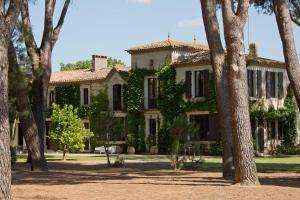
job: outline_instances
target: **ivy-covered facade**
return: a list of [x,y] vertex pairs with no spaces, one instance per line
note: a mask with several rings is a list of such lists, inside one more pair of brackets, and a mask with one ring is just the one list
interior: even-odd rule
[[[169,39],[163,41],[130,48],[126,51],[131,55],[131,69],[121,67],[109,68],[105,65],[105,56],[93,56],[93,69],[67,71],[54,73],[51,77],[48,95],[48,105],[50,110],[51,104],[55,102],[60,105],[70,104],[78,108],[78,113],[87,127],[96,120],[91,119],[91,105],[93,110],[106,110],[103,105],[107,105],[109,110],[123,121],[123,133],[122,137],[115,139],[115,144],[134,146],[137,152],[166,153],[171,141],[171,136],[168,129],[174,118],[182,114],[186,114],[188,119],[194,124],[196,132],[187,136],[187,140],[192,143],[212,145],[220,140],[219,124],[223,120],[218,118],[216,107],[216,100],[215,87],[208,46],[192,43],[180,42]],[[299,142],[299,113],[294,101],[293,93],[289,88],[289,83],[285,68],[284,63],[257,56],[255,45],[251,45],[247,61],[248,68],[249,108],[251,116],[252,134],[257,151],[263,152],[272,150],[279,145],[292,146]],[[93,146],[90,142],[86,146],[93,152]],[[47,121],[47,128],[49,129],[51,122]]]

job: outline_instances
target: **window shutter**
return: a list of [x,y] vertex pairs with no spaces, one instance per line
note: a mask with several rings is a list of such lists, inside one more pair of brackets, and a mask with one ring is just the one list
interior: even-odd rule
[[249,97],[250,97],[254,96],[252,94],[253,89],[252,91],[252,77],[253,73],[252,75],[252,70],[247,70],[247,77],[248,89],[248,93]]
[[209,95],[209,86],[208,88],[209,82],[209,70],[205,70],[203,71],[204,75],[204,86],[203,84],[204,90],[204,96],[206,99]]
[[186,71],[185,76],[185,80],[186,94],[186,98],[189,99],[190,99],[192,95],[191,92],[192,86],[191,88],[192,80],[192,75],[191,71]]
[[271,98],[271,72],[267,71],[266,72],[266,98],[268,98],[266,99]]
[[257,73],[257,96],[258,98],[262,98],[262,71],[258,70]]
[[209,141],[215,141],[219,139],[218,131],[219,127],[218,114],[216,113],[212,113],[210,114],[209,115]]
[[281,99],[283,98],[283,72],[278,72],[278,98]]

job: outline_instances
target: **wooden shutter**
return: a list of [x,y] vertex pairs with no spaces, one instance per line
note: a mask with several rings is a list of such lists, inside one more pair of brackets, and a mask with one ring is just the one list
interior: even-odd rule
[[192,82],[192,75],[191,71],[186,71],[185,74],[185,80],[186,94],[186,98],[189,99],[192,97],[192,93],[191,95],[192,89],[191,91],[192,87],[191,88],[192,84],[191,86]]
[[209,95],[209,70],[205,70],[203,71],[204,75],[204,85],[203,83],[204,91],[204,96],[206,99]]
[[260,98],[262,97],[262,71],[258,70],[257,71],[257,97]]
[[268,98],[266,99],[271,98],[271,72],[267,71],[266,72],[266,98]]
[[247,70],[247,75],[248,89],[248,93],[249,97],[253,97],[253,70]]
[[278,98],[281,99],[283,98],[283,72],[278,72]]
[[216,113],[213,113],[209,114],[209,141],[217,141],[219,139],[218,130],[219,125],[218,122],[218,114]]

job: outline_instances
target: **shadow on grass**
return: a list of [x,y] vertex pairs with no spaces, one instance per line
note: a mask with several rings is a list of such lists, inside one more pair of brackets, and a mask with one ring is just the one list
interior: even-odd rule
[[[211,172],[207,174],[207,178],[203,175],[199,176],[199,171],[182,171],[178,172],[171,170],[169,162],[148,162],[126,163],[124,168],[107,168],[106,163],[86,164],[83,162],[63,162],[51,161],[49,164],[49,172],[29,172],[29,165],[25,163],[17,163],[13,168],[13,185],[29,185],[33,184],[50,185],[71,185],[88,183],[111,184],[138,184],[161,185],[166,185],[207,186],[225,186],[232,185],[232,182],[222,179],[221,174],[221,163],[206,162],[200,171]],[[260,178],[260,180],[262,185],[269,185],[289,187],[300,187],[300,177],[281,177],[265,176]],[[258,166],[259,172],[263,168],[263,173],[271,169],[292,169],[298,170],[299,166],[298,165],[294,166],[290,164],[260,164],[259,162]],[[211,177],[212,173],[217,171],[219,173]],[[137,181],[143,179],[145,180],[141,181]]]

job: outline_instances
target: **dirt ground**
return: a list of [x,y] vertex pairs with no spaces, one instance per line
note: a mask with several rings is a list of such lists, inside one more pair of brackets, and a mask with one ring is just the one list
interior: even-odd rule
[[57,161],[53,161],[49,163],[49,172],[45,173],[41,172],[29,172],[26,164],[18,164],[14,166],[13,175],[13,199],[26,199],[35,200],[39,199],[52,200],[76,199],[85,200],[93,199],[110,200],[151,200],[182,200],[193,199],[197,200],[216,199],[220,199],[224,200],[231,199],[242,199],[285,200],[300,199],[300,173],[259,173],[262,186],[246,187],[238,186],[234,185],[230,182],[222,180],[220,172],[205,172],[185,171],[175,172],[170,169],[167,163],[161,162],[131,161],[127,161],[124,168],[106,168],[104,161],[69,161],[65,162]]

